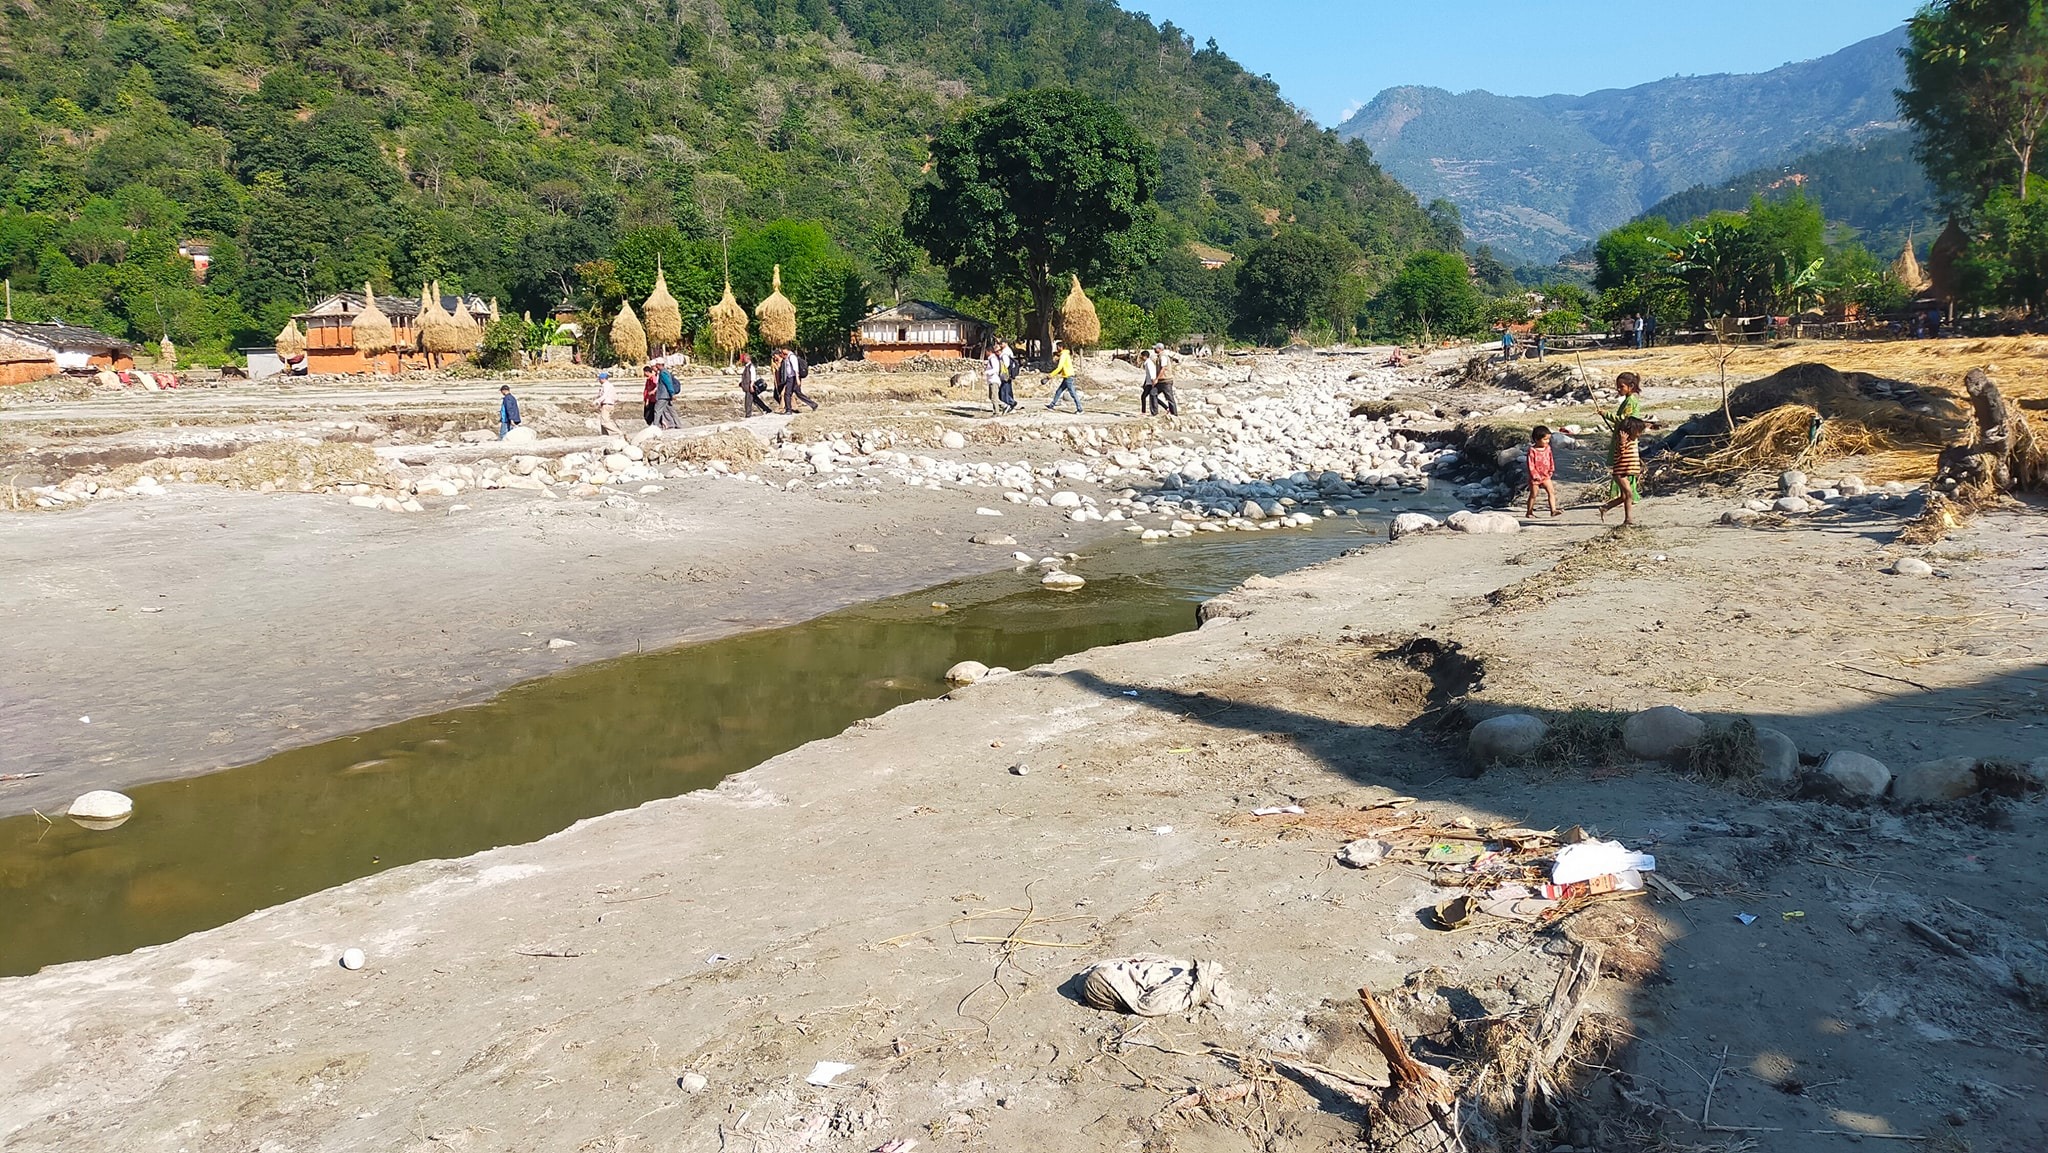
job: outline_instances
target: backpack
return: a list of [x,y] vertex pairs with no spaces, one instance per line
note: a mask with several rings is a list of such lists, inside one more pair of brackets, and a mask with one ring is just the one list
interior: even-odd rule
[[807,379],[809,371],[809,367],[807,363],[799,354],[792,350],[790,356],[795,360],[797,367],[797,375],[799,380]]

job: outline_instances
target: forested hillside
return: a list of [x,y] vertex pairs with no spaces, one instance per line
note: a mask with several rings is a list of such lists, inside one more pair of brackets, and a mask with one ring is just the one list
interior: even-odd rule
[[1919,239],[1922,254],[1943,223],[1932,189],[1914,153],[1911,133],[1902,130],[1880,134],[1863,142],[1830,147],[1744,174],[1722,184],[1697,186],[1659,201],[1643,215],[1676,223],[1696,219],[1718,211],[1742,211],[1756,194],[1776,198],[1798,189],[1818,202],[1830,224],[1843,228],[1874,252],[1895,256],[1909,236]]
[[[860,306],[862,283],[938,285],[904,256],[897,225],[936,128],[980,101],[1036,86],[1074,86],[1114,103],[1158,149],[1165,261],[1129,284],[1105,286],[1134,299],[1176,290],[1213,321],[1228,296],[1177,250],[1189,238],[1231,248],[1291,227],[1347,237],[1379,279],[1430,236],[1416,199],[1378,171],[1366,149],[1321,130],[1219,51],[1101,0],[663,0],[599,7],[547,0],[498,0],[472,7],[412,0],[305,0],[277,3],[14,0],[0,17],[0,268],[14,280],[17,317],[48,316],[215,352],[274,333],[287,315],[326,292],[364,283],[405,292],[427,279],[502,300],[509,311],[546,308],[568,294],[597,309],[646,293],[659,255],[688,317],[716,298],[725,239],[744,304],[767,292],[766,268],[780,258],[815,329]],[[213,275],[198,286],[176,247],[188,239],[212,244]]]

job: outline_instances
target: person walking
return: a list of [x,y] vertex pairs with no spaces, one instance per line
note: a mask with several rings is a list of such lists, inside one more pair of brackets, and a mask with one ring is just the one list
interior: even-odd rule
[[655,410],[653,423],[661,429],[676,429],[681,427],[680,418],[674,407],[674,401],[679,392],[679,386],[669,368],[664,362],[658,365]]
[[818,404],[804,393],[802,386],[804,367],[799,355],[794,350],[784,349],[776,353],[775,371],[784,414],[793,414],[795,402],[801,400],[813,411],[817,410]]
[[992,415],[1002,415],[1005,410],[1000,397],[1002,382],[1002,360],[1000,352],[1000,341],[990,344],[983,359],[984,373]]
[[998,393],[998,399],[1005,412],[1014,412],[1019,407],[1014,395],[1014,384],[1018,370],[1017,358],[1011,345],[1006,340],[998,342],[998,350],[1001,361],[1001,381]]
[[1155,385],[1157,377],[1158,364],[1154,350],[1148,349],[1141,354],[1140,364],[1142,372],[1140,399],[1141,415],[1155,415]]
[[1154,370],[1153,397],[1153,414],[1157,416],[1162,408],[1172,416],[1178,417],[1177,397],[1175,392],[1173,359],[1164,344],[1155,344],[1153,352]]
[[1514,334],[1510,328],[1503,326],[1501,334],[1501,358],[1503,362],[1510,361],[1513,357],[1515,338]]
[[654,424],[657,398],[659,386],[655,368],[651,362],[643,366],[644,381],[643,400],[643,422],[650,426]]
[[739,383],[743,396],[743,419],[750,418],[757,407],[762,414],[770,414],[773,410],[761,395],[766,389],[749,354],[741,352],[738,360],[740,371]]
[[598,374],[598,390],[594,399],[599,427],[599,434],[604,435],[621,435],[621,431],[616,422],[613,415],[616,402],[616,395],[609,370],[601,370]]
[[499,432],[499,440],[504,439],[512,428],[518,427],[521,423],[520,407],[508,383],[500,387]]
[[1055,360],[1047,378],[1055,386],[1051,399],[1045,407],[1050,411],[1056,408],[1063,394],[1073,401],[1075,414],[1083,412],[1081,398],[1073,379],[1075,370],[1070,352],[1057,340],[1054,344]]

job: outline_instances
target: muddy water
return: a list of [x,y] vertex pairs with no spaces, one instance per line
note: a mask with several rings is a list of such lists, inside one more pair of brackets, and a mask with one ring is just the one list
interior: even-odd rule
[[1275,573],[1320,561],[1383,536],[1343,517],[1306,530],[1213,534],[1153,546],[1119,540],[1075,567],[1090,583],[1073,595],[1042,591],[1035,573],[1000,572],[837,612],[803,624],[597,664],[518,686],[483,705],[423,717],[280,754],[255,764],[132,790],[137,815],[117,830],[97,832],[31,815],[0,820],[0,975],[19,975],[62,961],[110,955],[165,941],[386,868],[538,839],[584,818],[697,789],[900,704],[944,692],[943,671],[964,658],[1020,669],[1092,647],[1165,635],[1193,626],[1194,604],[1258,572]]

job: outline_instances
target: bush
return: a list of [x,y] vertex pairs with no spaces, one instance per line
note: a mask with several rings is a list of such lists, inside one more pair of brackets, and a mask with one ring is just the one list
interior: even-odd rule
[[1544,313],[1535,323],[1534,328],[1537,333],[1545,335],[1573,335],[1585,332],[1586,320],[1583,314],[1574,310],[1559,309]]
[[474,363],[480,367],[498,369],[516,366],[526,338],[526,327],[523,321],[515,319],[501,319],[487,325],[474,357]]

